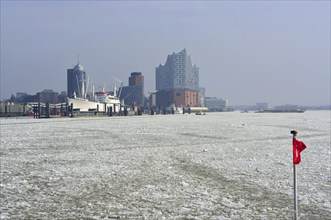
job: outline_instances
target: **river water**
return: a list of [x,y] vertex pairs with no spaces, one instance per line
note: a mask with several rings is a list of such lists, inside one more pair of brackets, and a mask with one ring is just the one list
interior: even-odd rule
[[298,130],[298,138],[308,146],[301,154],[301,162],[297,167],[299,216],[303,219],[331,219],[331,184],[330,111],[308,111],[304,113],[209,113],[199,116],[193,114],[141,116],[41,119],[21,118],[1,119],[1,148],[0,219],[293,219],[293,171],[291,137],[290,130]]

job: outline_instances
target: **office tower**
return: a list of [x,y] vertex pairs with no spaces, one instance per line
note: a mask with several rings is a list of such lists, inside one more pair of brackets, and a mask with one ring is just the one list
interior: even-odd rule
[[87,77],[86,73],[83,69],[83,66],[79,64],[79,61],[78,64],[73,67],[75,68],[71,69],[68,69],[67,72],[67,96],[70,98],[86,98],[87,81]]
[[144,106],[144,99],[145,101],[144,92],[144,77],[141,72],[132,72],[129,78],[129,86],[122,87],[120,96],[120,100],[124,100],[124,104],[129,105]]
[[191,58],[187,56],[186,49],[185,49],[178,53],[174,53],[168,56],[165,64],[158,67],[156,67],[156,91],[157,89],[156,101],[158,106],[166,107],[173,104],[177,106],[198,106],[199,80],[199,69],[196,65],[192,65]]
[[143,86],[144,82],[144,75],[143,77],[141,72],[132,72],[129,78],[129,86]]

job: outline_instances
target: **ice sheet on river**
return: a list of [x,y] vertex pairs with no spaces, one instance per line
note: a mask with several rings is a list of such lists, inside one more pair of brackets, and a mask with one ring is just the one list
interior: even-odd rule
[[306,219],[331,219],[330,195],[331,189],[330,112],[308,111],[302,114],[270,114],[210,113],[204,116],[188,115],[161,115],[134,117],[51,119],[1,119],[1,194],[0,219],[110,219],[114,218],[165,219],[291,219],[293,215],[293,196],[292,155],[290,130],[294,129],[299,132],[298,139],[306,143],[307,148],[301,155],[302,160],[297,169],[298,175],[299,215]]

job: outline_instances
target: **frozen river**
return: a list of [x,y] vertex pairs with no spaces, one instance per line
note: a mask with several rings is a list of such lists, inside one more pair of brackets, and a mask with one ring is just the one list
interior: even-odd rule
[[301,155],[302,162],[297,166],[299,216],[303,219],[331,219],[331,186],[330,111],[308,111],[302,114],[292,113],[209,113],[205,116],[189,115],[160,115],[135,117],[71,118],[45,119],[1,119],[1,172],[0,219],[172,219],[293,219],[293,190],[292,137],[289,130],[298,130],[298,139],[306,144],[307,148]]

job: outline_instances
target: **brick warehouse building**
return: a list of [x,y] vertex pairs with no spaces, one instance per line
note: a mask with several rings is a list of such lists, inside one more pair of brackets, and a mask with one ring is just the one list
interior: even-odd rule
[[190,90],[172,90],[166,91],[168,90],[164,90],[162,91],[158,91],[156,94],[156,105],[164,107],[169,106],[173,104],[176,106],[191,106],[189,107],[197,106],[198,102],[198,92]]

